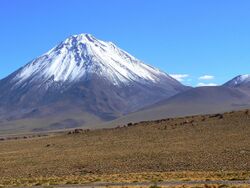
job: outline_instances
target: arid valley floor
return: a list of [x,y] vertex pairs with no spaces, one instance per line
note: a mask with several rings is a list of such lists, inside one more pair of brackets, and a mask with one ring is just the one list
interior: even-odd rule
[[[250,111],[244,110],[245,111],[230,112],[222,114],[207,115],[203,115],[153,121],[133,123],[115,128],[94,130],[89,131],[83,130],[59,133],[52,133],[42,137],[36,136],[32,138],[26,137],[21,137],[11,138],[3,137],[0,142],[0,185],[5,186],[47,186],[81,184],[93,182],[160,182],[167,181],[220,180],[250,180]],[[244,185],[224,186],[227,187],[248,187],[250,185]],[[201,185],[200,187],[220,187],[218,185]],[[186,187],[199,187],[199,185],[194,186],[186,185]]]

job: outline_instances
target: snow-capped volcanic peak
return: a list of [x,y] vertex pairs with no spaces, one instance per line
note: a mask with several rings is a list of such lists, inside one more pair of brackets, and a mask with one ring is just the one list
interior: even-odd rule
[[67,82],[78,81],[87,77],[87,74],[94,73],[109,81],[115,85],[119,85],[121,83],[125,83],[127,84],[134,81],[158,82],[160,77],[167,77],[168,79],[172,79],[170,76],[154,68],[143,63],[124,51],[117,47],[112,43],[99,40],[89,34],[82,34],[78,35],[74,35],[68,38],[45,54],[29,63],[20,70],[14,79],[19,83],[21,83],[28,79],[32,81],[41,80],[52,80],[56,82]]
[[225,83],[226,86],[235,87],[239,86],[246,83],[250,82],[250,74],[246,74],[244,75],[240,75],[236,77],[229,81],[230,82]]
[[249,82],[250,80],[250,75],[248,74],[244,74],[246,75],[242,75],[238,76],[236,80],[235,79],[235,84],[239,84],[243,82]]

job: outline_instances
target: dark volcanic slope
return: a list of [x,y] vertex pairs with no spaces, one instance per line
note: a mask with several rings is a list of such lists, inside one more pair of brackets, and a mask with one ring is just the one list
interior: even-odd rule
[[45,177],[57,176],[61,177],[69,175],[83,176],[89,174],[119,174],[135,172],[155,172],[178,171],[250,171],[250,118],[249,111],[241,111],[239,112],[229,113],[214,115],[209,115],[171,119],[167,119],[149,122],[144,122],[126,127],[111,129],[95,130],[78,134],[66,134],[37,139],[25,139],[14,141],[4,141],[0,142],[0,177],[11,177],[15,178],[36,177]]
[[114,124],[118,124],[130,122],[130,121],[135,122],[146,120],[161,119],[161,118],[182,116],[189,115],[202,114],[222,112],[233,110],[246,108],[250,106],[250,99],[249,95],[242,91],[237,89],[223,86],[217,87],[202,87],[194,88],[178,94],[166,100],[161,101],[140,111],[130,114],[129,115],[114,121]]

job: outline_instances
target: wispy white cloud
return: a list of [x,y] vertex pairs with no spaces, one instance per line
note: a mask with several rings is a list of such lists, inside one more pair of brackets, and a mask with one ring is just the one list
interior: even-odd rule
[[185,77],[186,78],[190,76],[187,74],[170,74],[170,76],[181,82],[184,81]]
[[211,75],[204,75],[198,78],[200,80],[213,80],[215,77]]
[[218,84],[214,83],[198,83],[197,85],[198,87],[207,86],[218,86]]

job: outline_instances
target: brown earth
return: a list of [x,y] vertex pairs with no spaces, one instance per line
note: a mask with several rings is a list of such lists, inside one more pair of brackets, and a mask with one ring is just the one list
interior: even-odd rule
[[[17,185],[26,180],[30,182],[35,179],[47,182],[48,179],[57,179],[57,182],[65,183],[67,179],[77,179],[78,182],[93,181],[108,181],[106,177],[110,177],[111,181],[118,181],[124,177],[129,177],[125,180],[137,181],[140,180],[151,180],[160,176],[160,180],[179,179],[183,178],[200,179],[242,179],[250,179],[250,112],[249,110],[213,115],[204,115],[137,123],[110,129],[79,131],[69,133],[62,133],[45,137],[40,137],[12,140],[6,140],[0,141],[0,184],[12,184]],[[119,178],[111,180],[115,174]]]

